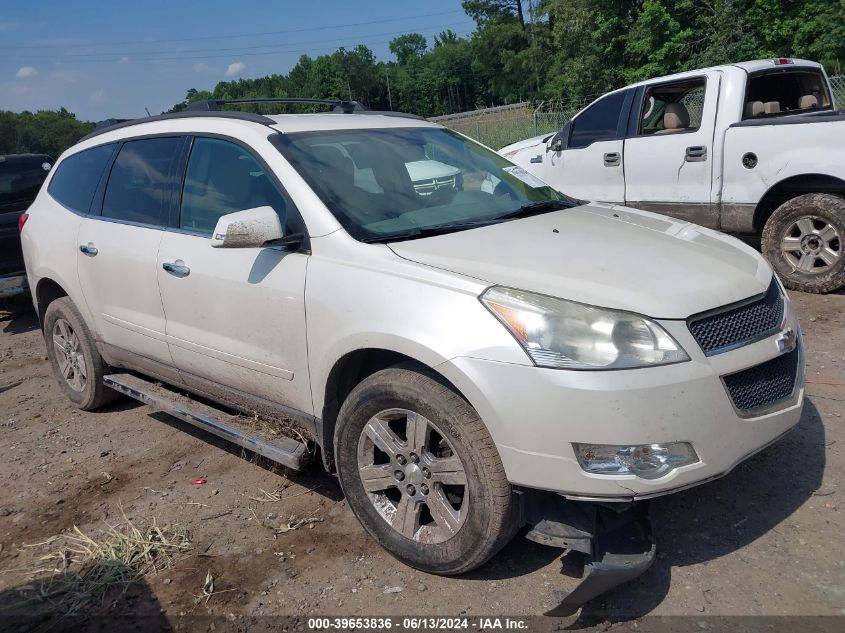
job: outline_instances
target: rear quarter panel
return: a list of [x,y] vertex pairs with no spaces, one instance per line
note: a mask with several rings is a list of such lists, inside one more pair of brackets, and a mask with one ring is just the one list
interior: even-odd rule
[[88,325],[92,327],[93,322],[82,293],[77,274],[77,237],[83,218],[67,209],[52,198],[46,191],[47,187],[46,182],[35,201],[28,210],[29,217],[20,236],[29,284],[35,301],[38,284],[42,279],[51,279],[63,288],[79,310]]

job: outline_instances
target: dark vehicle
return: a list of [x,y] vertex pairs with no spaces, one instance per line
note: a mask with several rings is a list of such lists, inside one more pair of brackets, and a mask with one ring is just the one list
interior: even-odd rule
[[19,235],[19,223],[23,214],[34,200],[54,161],[50,156],[43,154],[20,154],[0,156],[0,299],[20,294],[27,290],[26,276]]

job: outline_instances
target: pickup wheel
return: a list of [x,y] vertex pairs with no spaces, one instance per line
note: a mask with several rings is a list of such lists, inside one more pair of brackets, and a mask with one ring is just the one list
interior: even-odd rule
[[512,538],[518,526],[517,504],[493,441],[475,410],[459,395],[435,377],[399,365],[371,375],[354,388],[341,407],[338,420],[337,457],[339,480],[352,510],[368,533],[395,557],[411,567],[433,573],[449,575],[467,572],[484,563]]
[[802,195],[789,200],[776,209],[766,223],[762,235],[762,247],[763,253],[788,288],[811,293],[826,293],[845,286],[845,243],[845,199],[832,194],[813,193]]
[[92,337],[82,317],[70,298],[62,297],[50,303],[45,312],[44,319],[44,333],[48,357],[60,386],[65,395],[79,408],[85,410],[96,409],[117,398],[119,394],[103,385],[103,376],[106,372],[106,365],[96,348]]

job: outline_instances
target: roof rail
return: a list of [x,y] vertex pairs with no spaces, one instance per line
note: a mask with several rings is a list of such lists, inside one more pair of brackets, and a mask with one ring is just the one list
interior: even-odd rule
[[212,117],[234,119],[269,125],[275,124],[276,121],[265,116],[252,113],[236,111],[181,111],[173,113],[169,113],[142,118],[126,120],[110,125],[99,127],[78,141],[80,142],[102,134],[108,132],[150,122],[174,119],[202,117]]
[[292,98],[252,98],[230,99],[214,99],[190,102],[187,106],[187,111],[219,111],[222,105],[271,103],[294,104],[320,104],[333,106],[334,111],[349,114],[358,111],[367,110],[367,108],[358,102],[336,99]]

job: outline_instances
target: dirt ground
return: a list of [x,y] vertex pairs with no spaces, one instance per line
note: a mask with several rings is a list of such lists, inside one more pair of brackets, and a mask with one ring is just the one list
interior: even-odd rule
[[[490,614],[537,615],[552,604],[552,591],[574,587],[576,580],[561,574],[560,551],[528,542],[521,535],[484,567],[466,576],[443,579],[402,566],[366,536],[343,499],[337,480],[315,467],[304,473],[286,472],[139,403],[125,400],[101,412],[77,412],[61,394],[45,359],[45,347],[34,315],[26,311],[0,315],[0,610],[39,587],[32,571],[46,566],[39,558],[56,550],[58,541],[44,542],[75,527],[93,536],[127,517],[139,525],[180,524],[190,530],[193,547],[169,569],[153,574],[102,611],[160,616],[164,628],[196,615],[219,615],[231,619],[269,615],[344,615],[409,614],[450,616]],[[644,576],[609,593],[584,609],[576,625],[629,626],[644,615],[845,615],[845,533],[843,473],[845,466],[845,293],[822,297],[797,293],[792,295],[799,311],[807,349],[807,403],[799,426],[781,441],[739,466],[727,478],[652,502],[659,557]],[[278,535],[274,533],[292,518],[321,520]],[[208,572],[214,576],[214,596],[201,597]]]

